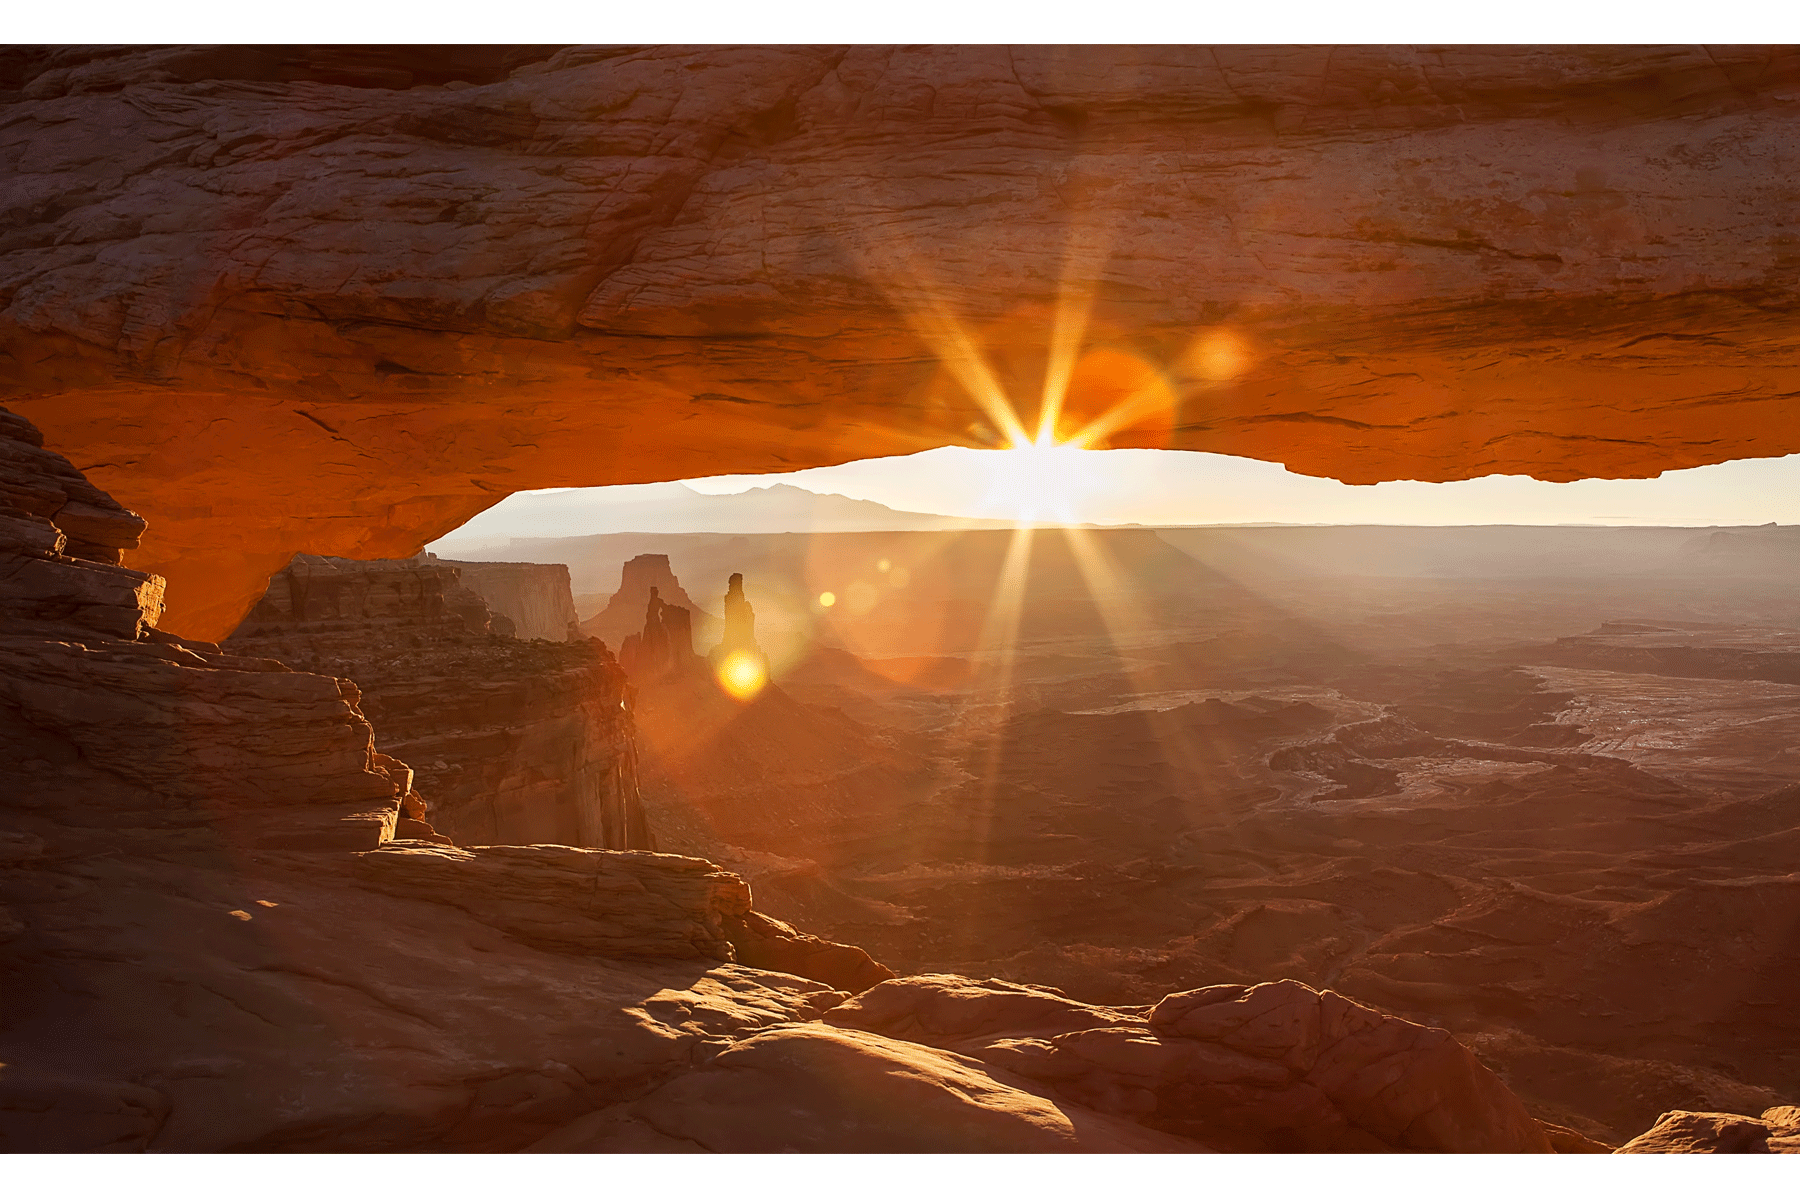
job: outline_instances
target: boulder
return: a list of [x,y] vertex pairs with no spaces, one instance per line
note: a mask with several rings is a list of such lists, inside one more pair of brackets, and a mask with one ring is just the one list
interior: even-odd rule
[[557,1131],[528,1149],[545,1153],[694,1150],[728,1153],[1195,1153],[1208,1147],[1044,1097],[1010,1083],[1005,1075],[967,1057],[860,1031],[811,1025],[759,1033],[729,1046],[702,1067],[683,1074],[641,1100],[590,1115]]
[[1500,1080],[1443,1030],[1423,1027],[1292,981],[1254,985],[1221,985],[1169,996],[1147,1012],[1082,1005],[1047,990],[944,976],[919,976],[882,983],[826,1014],[827,1023],[886,1034],[963,1053],[1037,1083],[1061,1098],[1218,1147],[1252,1151],[1548,1153],[1549,1137]]
[[1676,1111],[1664,1113],[1652,1128],[1620,1147],[1615,1153],[1629,1154],[1705,1153],[1710,1154],[1765,1153],[1800,1153],[1800,1107],[1782,1106],[1768,1109],[1758,1118],[1729,1113]]
[[356,875],[366,886],[391,894],[451,904],[529,944],[561,952],[619,958],[652,957],[733,959],[724,926],[727,916],[749,911],[749,890],[742,880],[703,860],[641,852],[602,851],[543,845],[482,847],[471,849],[387,846],[359,856]]

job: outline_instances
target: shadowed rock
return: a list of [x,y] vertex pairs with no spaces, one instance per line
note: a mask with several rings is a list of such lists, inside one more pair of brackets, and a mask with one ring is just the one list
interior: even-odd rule
[[522,641],[511,636],[510,622],[489,610],[481,596],[460,586],[460,566],[439,560],[359,561],[301,556],[270,580],[269,590],[227,645],[303,669],[355,681],[383,749],[415,765],[422,820],[460,844],[551,843],[624,849],[655,848],[638,800],[632,727],[624,676],[604,646],[595,641]]
[[984,402],[938,362],[974,343],[1006,396],[1035,398],[1059,301],[1092,296],[1092,321],[1063,411],[1075,428],[1149,384],[1111,443],[1247,454],[1347,480],[1626,476],[1800,449],[1788,406],[1800,382],[1788,317],[1797,282],[1784,256],[1800,208],[1789,160],[1800,57],[1775,46],[677,46],[488,52],[476,70],[458,48],[294,49],[291,58],[250,47],[27,47],[13,53],[1,150],[19,189],[0,266],[0,401],[14,403],[161,533],[140,563],[175,583],[178,632],[223,637],[295,550],[404,558],[513,490],[781,470],[1002,439]]
[[85,635],[132,640],[158,623],[164,610],[164,583],[159,577],[121,567],[121,549],[137,548],[145,523],[91,484],[61,455],[43,448],[40,432],[24,418],[0,408],[0,617],[8,634],[53,633],[79,638]]
[[1376,1012],[1343,997],[1290,981],[1253,986],[1222,985],[1169,996],[1148,1011],[1082,1005],[1043,989],[947,976],[917,976],[878,985],[829,1013],[826,1021],[961,1052],[1048,1087],[1056,1094],[1101,1112],[1125,1115],[1159,1129],[1234,1149],[1336,1152],[1414,1150],[1491,1153],[1550,1152],[1548,1136],[1510,1091],[1447,1033]]
[[700,661],[693,649],[693,635],[690,610],[683,606],[665,603],[661,598],[659,587],[651,586],[642,629],[626,638],[620,649],[620,664],[634,680],[643,683],[694,673]]
[[574,1122],[529,1148],[534,1152],[709,1151],[720,1153],[1195,1153],[1208,1147],[1033,1093],[972,1058],[863,1032],[809,1025],[752,1036],[726,1049],[701,1068],[677,1078],[642,1100],[608,1109]]
[[[216,645],[179,639],[154,628],[162,608],[163,580],[116,565],[119,549],[135,545],[145,525],[47,449],[30,423],[0,409],[0,505],[0,516],[28,534],[0,544],[0,742],[0,790],[17,808],[69,825],[179,848],[213,844],[221,834],[243,845],[367,849],[390,839],[411,774],[401,763],[375,753],[353,684],[294,672],[277,662],[222,653]],[[92,556],[80,558],[58,552],[71,547]],[[56,524],[67,518],[80,538]]]
[[525,640],[538,639],[560,642],[577,640],[581,636],[577,629],[578,619],[571,590],[568,567],[562,564],[444,561],[431,554],[428,558],[457,568],[461,585],[479,596],[495,617],[503,616],[512,623],[511,635]]

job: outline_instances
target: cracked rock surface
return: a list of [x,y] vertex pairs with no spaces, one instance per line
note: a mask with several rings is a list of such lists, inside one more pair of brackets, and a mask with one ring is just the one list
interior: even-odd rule
[[791,469],[1002,437],[967,364],[973,346],[1030,425],[1061,296],[1090,317],[1065,414],[1071,431],[1107,411],[1103,441],[1246,454],[1358,483],[1524,473],[1547,479],[1624,476],[1800,449],[1785,409],[1800,383],[1791,317],[1798,271],[1793,126],[1800,58],[1780,47],[756,47],[460,49],[435,63],[412,48],[24,47],[0,62],[0,340],[5,400],[158,531],[131,561],[172,581],[171,629],[190,637],[223,637],[294,551],[402,558],[514,490]]

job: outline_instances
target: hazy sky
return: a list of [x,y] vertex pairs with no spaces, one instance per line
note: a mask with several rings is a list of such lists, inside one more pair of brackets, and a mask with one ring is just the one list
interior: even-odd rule
[[[724,495],[778,482],[877,502],[899,510],[974,517],[1156,524],[1252,523],[1686,525],[1800,523],[1800,455],[1749,460],[1669,472],[1654,480],[1589,480],[1559,484],[1506,475],[1449,483],[1390,482],[1363,487],[1292,473],[1273,463],[1205,453],[1146,450],[1013,452],[942,448],[910,456],[871,460],[780,475],[728,476],[686,481],[693,490]],[[487,537],[564,536],[570,531],[562,519],[554,530],[543,526],[552,493],[559,517],[591,498],[599,527],[607,524],[601,512],[642,504],[665,484],[523,493],[487,512],[459,533]]]

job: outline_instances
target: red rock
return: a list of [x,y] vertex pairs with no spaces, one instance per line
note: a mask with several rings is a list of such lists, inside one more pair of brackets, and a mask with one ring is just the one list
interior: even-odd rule
[[727,1153],[1195,1153],[1208,1147],[1025,1091],[974,1059],[864,1032],[811,1025],[759,1033],[725,1049],[700,1069],[678,1077],[644,1098],[582,1118],[529,1148],[546,1153],[682,1150]]
[[[745,1031],[810,1019],[845,994],[808,979],[719,963],[733,952],[724,934],[755,919],[743,881],[700,860],[543,846],[458,851],[431,844],[408,765],[373,748],[355,684],[144,628],[131,640],[87,629],[77,616],[28,635],[9,622],[0,647],[0,957],[8,1013],[0,1035],[0,1150],[11,1152],[453,1149],[518,1149],[577,1117],[663,1083]],[[337,600],[372,599],[396,627],[432,593],[392,575],[385,585],[337,589]],[[22,546],[0,548],[0,580],[21,560],[69,571],[94,564]],[[771,941],[799,946],[802,958],[841,966],[843,948],[778,929]],[[389,842],[405,806],[405,833],[427,835],[399,846]],[[574,648],[496,639],[527,651]]]
[[735,951],[736,961],[752,967],[792,974],[825,983],[847,993],[859,993],[883,981],[894,978],[894,973],[859,947],[829,941],[799,931],[787,923],[754,911],[726,921],[726,934]]
[[642,631],[652,588],[664,603],[685,608],[696,617],[713,621],[686,592],[670,568],[668,556],[663,554],[641,554],[622,564],[620,584],[601,611],[581,624],[581,632],[587,636],[598,637],[615,646],[622,645],[625,639]]
[[22,200],[0,266],[0,347],[11,363],[1,395],[159,530],[132,561],[172,581],[179,633],[223,637],[294,551],[405,558],[513,490],[780,470],[1001,438],[992,414],[935,361],[966,331],[1030,423],[1059,290],[1094,293],[1092,351],[1078,363],[1066,416],[1072,428],[1147,387],[1109,441],[1253,455],[1346,480],[1625,476],[1800,449],[1786,406],[1800,384],[1784,310],[1796,286],[1782,258],[1797,206],[1789,157],[1799,59],[1781,47],[800,47],[571,48],[474,72],[469,87],[405,86],[421,63],[320,69],[310,48],[36,49],[20,54],[0,154]]
[[66,538],[42,549],[100,563],[119,564],[121,551],[138,547],[146,522],[94,485],[62,455],[45,448],[41,434],[27,419],[0,408],[0,516],[23,521],[34,516],[53,523]]
[[492,613],[506,617],[513,624],[512,637],[560,642],[578,640],[578,618],[574,604],[567,565],[560,564],[442,561],[432,554],[429,558],[457,568],[462,586],[480,596]]
[[880,984],[828,1013],[825,1021],[953,1050],[1037,1081],[1059,1096],[1102,1112],[1130,1115],[1148,1125],[1216,1146],[1245,1150],[1551,1152],[1550,1139],[1509,1090],[1447,1033],[1376,1012],[1339,996],[1292,982],[1219,986],[1167,997],[1147,1014],[1080,1004],[1039,989],[941,976],[918,976]]
[[37,429],[18,415],[0,409],[0,554],[5,560],[0,573],[0,612],[7,633],[134,638],[155,625],[164,611],[164,580],[119,566],[120,548],[135,547],[145,523],[94,487],[62,456],[44,449]]
[[532,945],[560,952],[579,952],[609,957],[734,958],[724,921],[749,910],[749,892],[742,880],[702,860],[637,852],[599,851],[547,846],[494,846],[469,849],[389,846],[369,852],[357,862],[358,877],[366,886],[392,894],[454,905]]
[[[1700,1113],[1675,1110],[1664,1114],[1651,1129],[1628,1142],[1615,1152],[1622,1154],[1694,1153],[1722,1154],[1783,1152],[1800,1154],[1800,1138],[1795,1138],[1792,1121],[1779,1125],[1768,1120],[1726,1113]],[[1778,1132],[1787,1136],[1783,1145]],[[1771,1113],[1782,1113],[1783,1109],[1771,1109]]]
[[624,674],[599,642],[525,641],[490,631],[493,618],[480,595],[460,590],[459,566],[437,560],[356,562],[302,557],[271,579],[268,592],[228,643],[236,652],[277,659],[302,670],[354,680],[381,747],[411,765],[427,809],[417,816],[457,843],[468,845],[549,843],[619,849],[655,849],[638,797],[630,699]]
[[742,879],[704,860],[664,854],[586,850],[560,846],[498,846],[438,849],[411,844],[387,846],[359,857],[356,873],[366,886],[391,894],[454,905],[531,945],[555,951],[623,958],[710,958],[816,980],[849,994],[894,977],[859,948],[819,939],[751,910],[751,892]]

